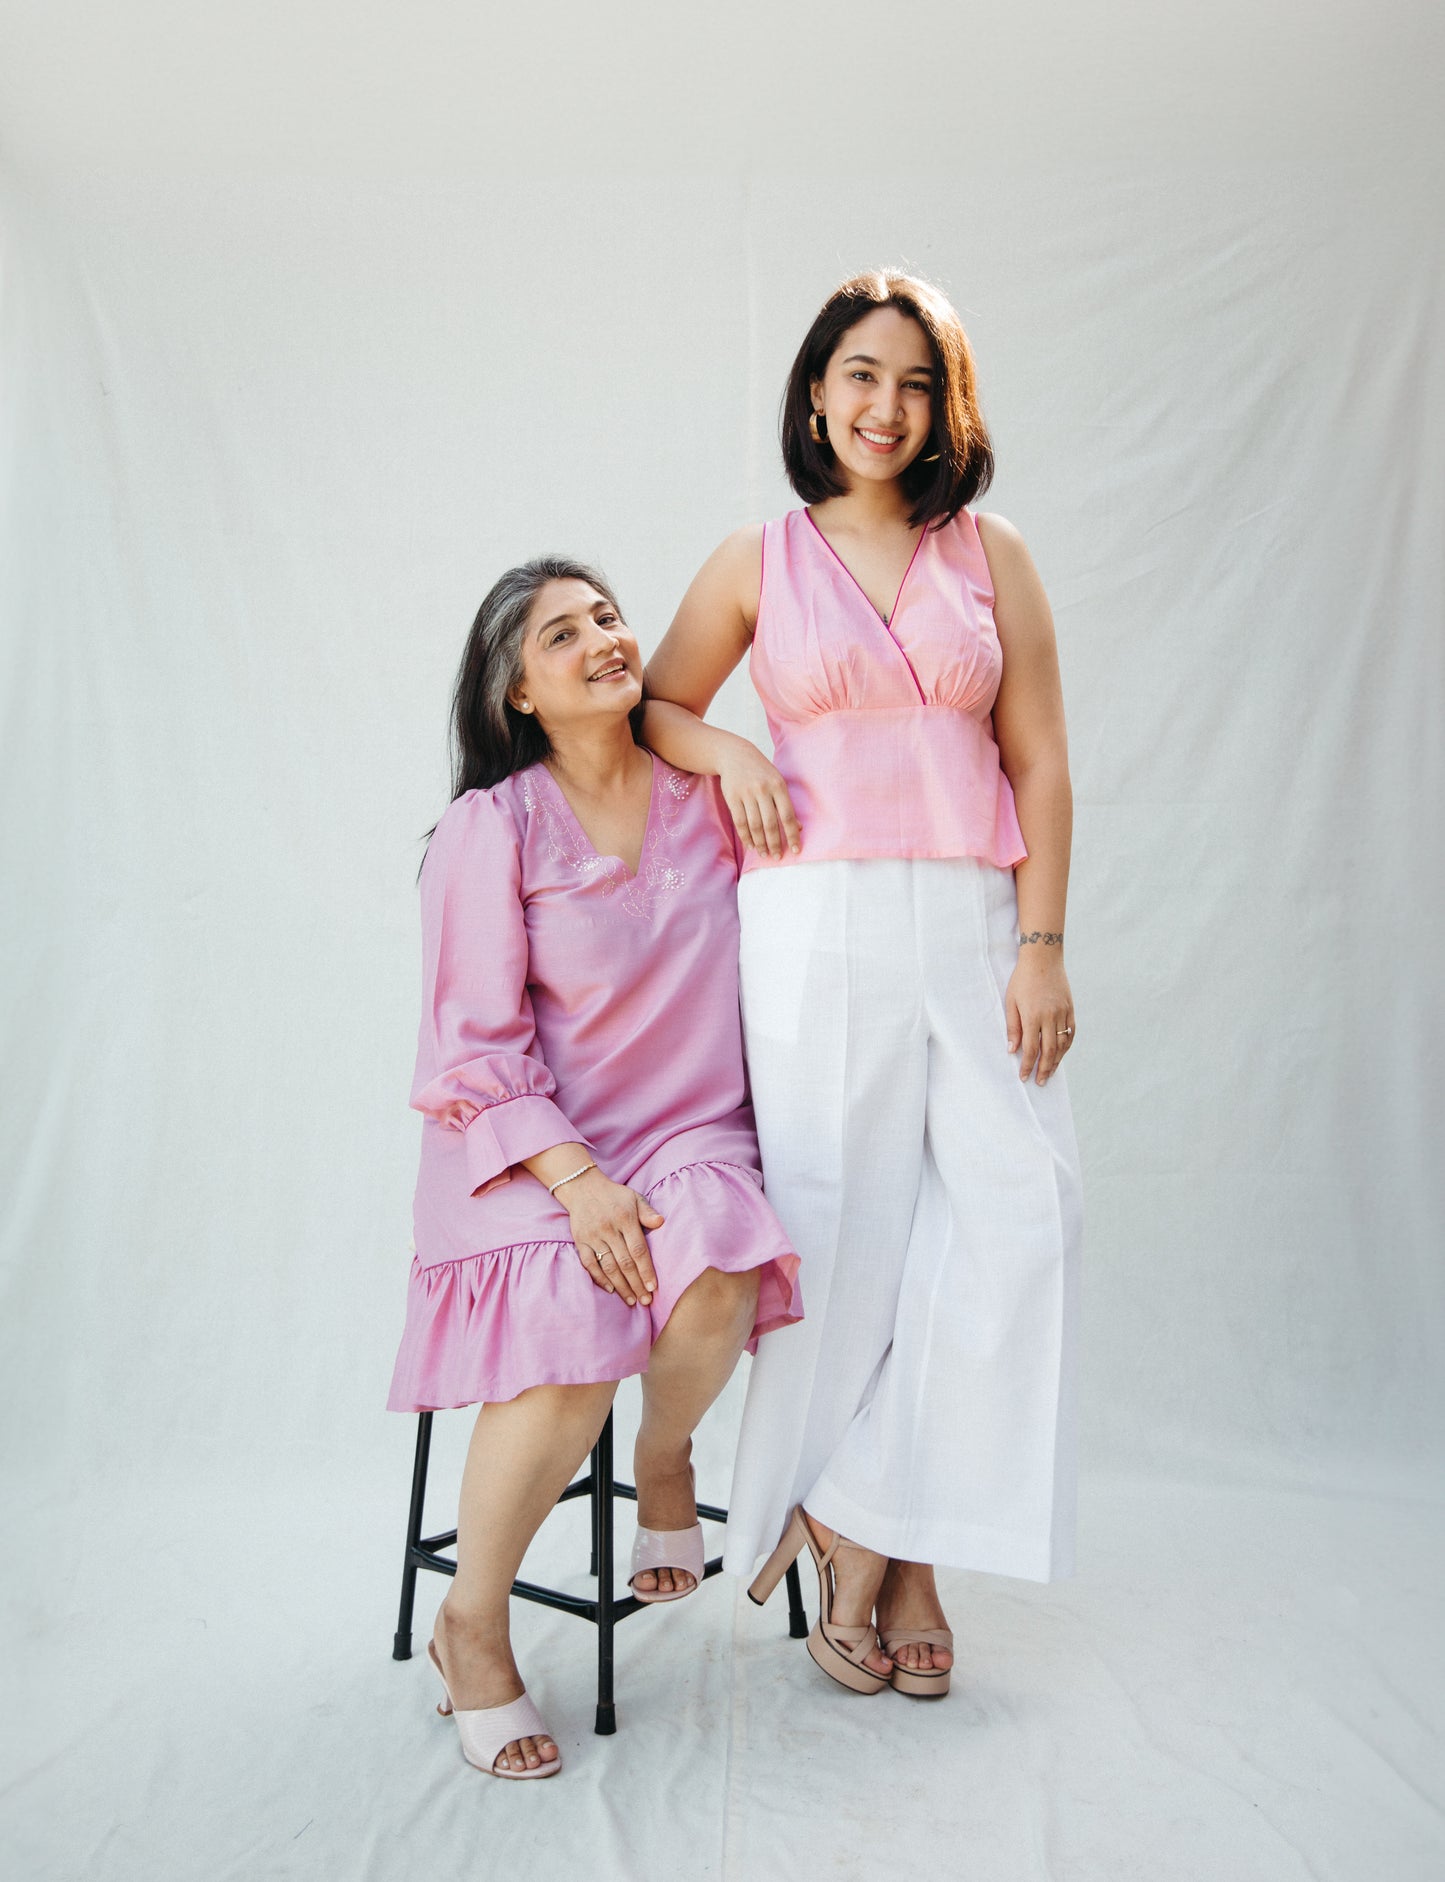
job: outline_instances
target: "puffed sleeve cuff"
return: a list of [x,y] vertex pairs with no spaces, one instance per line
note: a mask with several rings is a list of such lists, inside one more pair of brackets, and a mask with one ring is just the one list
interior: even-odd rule
[[526,1094],[490,1106],[480,1111],[467,1125],[464,1133],[467,1168],[472,1194],[480,1194],[510,1179],[511,1166],[559,1144],[585,1141],[550,1098]]

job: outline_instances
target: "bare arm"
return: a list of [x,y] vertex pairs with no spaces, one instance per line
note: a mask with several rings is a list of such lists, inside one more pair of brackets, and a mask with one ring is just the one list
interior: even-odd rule
[[650,695],[682,707],[702,719],[721,685],[748,652],[758,613],[761,583],[762,526],[753,526],[733,532],[708,558],[686,592],[669,629],[646,669]]
[[717,776],[743,846],[778,858],[787,846],[799,850],[802,835],[782,776],[751,741],[705,723],[704,716],[723,682],[746,655],[757,619],[761,582],[762,528],[754,525],[728,537],[702,567],[684,597],[673,622],[647,669],[648,702],[644,720],[645,742],[665,760],[682,769]]
[[1052,613],[1038,572],[1019,532],[999,516],[983,515],[977,519],[995,590],[994,615],[1003,652],[1003,676],[992,716],[1003,768],[1011,784],[1028,857],[1015,869],[1021,942],[1019,962],[1008,988],[1009,1051],[1019,1051],[1021,1078],[1034,1071],[1042,1085],[1073,1042],[1074,1008],[1063,964],[1063,936],[1072,833],[1072,803],[1063,702]]

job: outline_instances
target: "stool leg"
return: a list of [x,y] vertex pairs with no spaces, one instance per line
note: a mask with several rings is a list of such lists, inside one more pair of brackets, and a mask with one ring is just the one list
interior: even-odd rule
[[592,1487],[597,1587],[598,1682],[595,1734],[612,1735],[617,1729],[613,1696],[614,1560],[613,1521],[613,1421],[610,1411],[592,1454]]
[[599,1503],[594,1450],[592,1486],[589,1498],[589,1504],[591,1539],[590,1575],[594,1578],[598,1578],[600,1553],[599,1540]]
[[803,1603],[798,1565],[796,1561],[789,1568],[786,1575],[789,1615],[789,1636],[794,1639],[807,1638],[809,1628]]
[[395,1660],[409,1660],[412,1650],[412,1626],[417,1568],[412,1552],[421,1539],[424,1516],[424,1503],[428,1470],[432,1415],[428,1412],[419,1415],[407,1532],[406,1549],[397,1626],[394,1636],[392,1656]]

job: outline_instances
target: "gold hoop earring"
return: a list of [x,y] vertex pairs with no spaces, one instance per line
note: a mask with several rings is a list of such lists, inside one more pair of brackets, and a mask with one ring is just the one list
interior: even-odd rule
[[821,445],[829,442],[828,438],[826,418],[824,414],[814,409],[809,415],[808,426],[809,432],[814,442]]
[[936,451],[930,455],[921,458],[919,462],[926,463],[932,463],[940,461],[941,455],[941,451]]

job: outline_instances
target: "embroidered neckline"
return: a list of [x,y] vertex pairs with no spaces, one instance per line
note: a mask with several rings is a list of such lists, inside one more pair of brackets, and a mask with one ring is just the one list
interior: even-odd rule
[[620,858],[598,854],[587,841],[560,788],[548,772],[545,785],[539,786],[533,773],[547,769],[540,763],[522,774],[523,807],[541,822],[550,858],[575,872],[584,881],[596,881],[603,897],[618,896],[620,909],[634,917],[651,915],[660,895],[674,893],[686,885],[686,873],[670,858],[670,841],[682,808],[694,785],[693,775],[678,772],[653,755],[654,789],[637,875],[629,876]]

